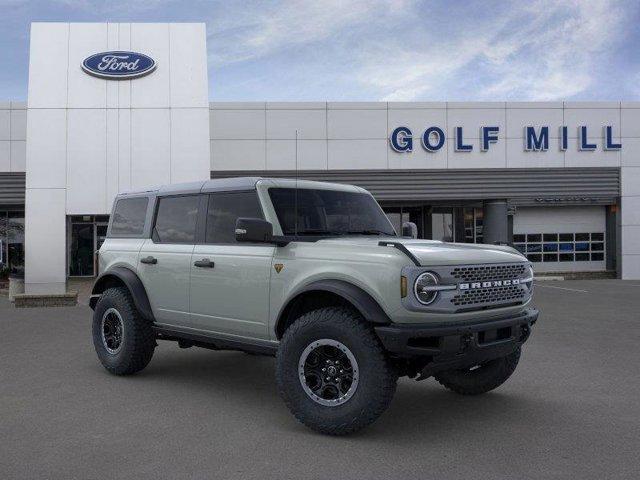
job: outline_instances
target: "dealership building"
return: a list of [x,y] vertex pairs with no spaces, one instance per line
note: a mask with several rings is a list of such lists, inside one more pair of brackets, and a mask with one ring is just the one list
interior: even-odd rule
[[372,192],[398,230],[404,221],[415,222],[420,238],[471,243],[509,242],[526,254],[537,272],[600,272],[626,279],[640,279],[640,102],[219,102],[210,103],[205,24],[163,23],[35,23],[31,25],[28,100],[0,102],[0,260],[6,271],[25,272],[26,293],[45,294],[65,292],[67,278],[96,276],[96,252],[105,237],[113,199],[118,192],[143,189],[156,185],[232,176],[294,177],[357,184]]

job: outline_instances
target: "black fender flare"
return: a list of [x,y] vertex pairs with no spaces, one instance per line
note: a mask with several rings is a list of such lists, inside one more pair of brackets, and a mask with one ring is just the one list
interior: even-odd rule
[[137,309],[146,320],[154,321],[154,317],[152,311],[146,290],[142,282],[135,272],[123,266],[118,266],[110,269],[101,274],[96,280],[93,287],[90,302],[91,309],[94,309],[99,297],[106,289],[110,279],[116,279],[122,282],[130,292]]
[[288,308],[298,297],[306,292],[315,291],[322,291],[334,294],[344,299],[355,307],[365,320],[378,324],[389,324],[391,321],[387,314],[373,297],[363,289],[353,284],[343,280],[319,280],[306,285],[292,293],[286,301],[278,314],[275,330],[277,332],[282,321],[286,321],[283,317],[285,312]]

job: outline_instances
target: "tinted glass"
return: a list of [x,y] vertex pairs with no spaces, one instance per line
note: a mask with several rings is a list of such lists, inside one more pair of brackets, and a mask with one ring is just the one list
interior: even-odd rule
[[206,243],[236,243],[235,234],[235,226],[238,218],[263,218],[262,211],[257,196],[256,192],[238,192],[236,193],[223,193],[210,195],[206,227]]
[[[332,235],[355,234],[371,234],[396,235],[389,221],[376,202],[370,195],[362,193],[330,190],[302,189],[297,189],[297,202],[295,189],[281,188],[271,188],[269,193],[284,235]],[[297,229],[296,226],[296,207],[297,209]]]
[[199,198],[197,195],[160,198],[158,209],[153,235],[154,241],[161,243],[195,243],[195,237]]
[[148,202],[148,198],[144,197],[128,198],[118,200],[114,212],[114,216],[110,233],[111,236],[117,236],[121,235],[128,236],[137,236],[142,235],[144,228],[146,214]]

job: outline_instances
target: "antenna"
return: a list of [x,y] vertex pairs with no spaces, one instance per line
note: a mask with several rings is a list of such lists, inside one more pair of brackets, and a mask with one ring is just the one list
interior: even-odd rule
[[298,131],[296,128],[295,135],[295,182],[294,205],[294,236],[297,237],[298,231],[297,229],[298,225]]

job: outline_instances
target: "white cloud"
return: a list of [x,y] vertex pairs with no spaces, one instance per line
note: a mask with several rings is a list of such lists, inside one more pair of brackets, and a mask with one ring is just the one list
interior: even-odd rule
[[[587,90],[593,81],[594,69],[621,32],[624,12],[614,2],[606,0],[559,2],[544,1],[530,2],[523,8],[513,5],[503,8],[506,13],[483,20],[466,18],[461,28],[468,31],[449,38],[438,38],[424,31],[423,43],[430,48],[410,49],[388,46],[380,56],[380,48],[372,49],[357,78],[363,85],[380,93],[381,100],[411,100],[428,97],[441,99],[444,90],[451,100],[450,84],[473,85],[473,98],[494,100],[511,99],[547,100],[571,97]],[[466,98],[465,91],[460,91],[461,98]]]
[[241,8],[216,12],[216,17],[208,25],[210,43],[212,48],[210,57],[213,63],[219,66],[263,57],[277,51],[328,39],[337,34],[351,28],[367,25],[385,17],[399,14],[405,2],[401,0],[354,0],[346,2],[340,0],[310,1],[297,0],[265,5],[264,1],[245,5]]

